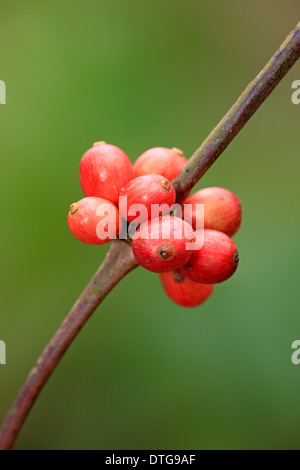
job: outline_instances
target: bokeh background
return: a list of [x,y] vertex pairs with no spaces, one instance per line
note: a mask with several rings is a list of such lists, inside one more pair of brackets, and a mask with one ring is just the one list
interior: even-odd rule
[[[0,108],[1,202],[1,307],[0,337],[7,345],[7,366],[0,366],[0,422],[34,362],[105,255],[106,249],[82,245],[69,232],[65,221],[69,204],[82,197],[78,176],[79,159],[95,140],[104,140],[119,146],[133,159],[152,146],[177,146],[190,156],[299,20],[299,0],[231,1],[169,0],[29,1],[1,2],[0,32],[1,78],[7,85],[7,105]],[[240,250],[241,264],[234,278],[216,288],[213,296],[203,307],[188,311],[171,303],[161,290],[157,276],[140,269],[130,274],[107,298],[73,344],[39,398],[17,442],[16,449],[294,449],[300,447],[300,368],[291,363],[291,343],[300,337],[299,306],[299,196],[299,125],[300,107],[291,103],[291,83],[300,77],[300,68],[298,63],[197,186],[223,186],[237,193],[243,203],[243,225],[235,240]]]

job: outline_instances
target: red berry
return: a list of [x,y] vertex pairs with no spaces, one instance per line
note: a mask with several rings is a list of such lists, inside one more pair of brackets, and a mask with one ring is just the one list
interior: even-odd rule
[[181,150],[175,148],[171,149],[160,147],[152,148],[143,153],[135,162],[133,165],[134,177],[142,176],[148,174],[159,174],[171,181],[178,176],[178,175],[183,169],[187,162],[187,160]]
[[133,236],[132,243],[133,252],[136,259],[139,264],[146,269],[152,272],[160,273],[175,270],[185,265],[191,256],[193,251],[187,249],[187,245],[194,237],[194,232],[191,226],[178,217],[166,216],[161,218],[152,219],[142,224]]
[[[204,228],[216,230],[223,232],[230,236],[235,234],[239,228],[241,221],[241,203],[235,194],[224,188],[213,187],[209,188],[205,188],[200,190],[185,200],[183,207],[183,216],[187,221],[192,223],[194,230],[202,227],[197,227],[197,221],[196,204],[204,204]],[[188,203],[193,206],[188,207]]]
[[171,300],[177,304],[183,307],[195,307],[201,305],[212,294],[214,286],[210,284],[205,284],[197,283],[191,280],[186,277],[181,273],[177,271],[172,272],[160,274],[160,280],[163,288],[166,293]]
[[[152,174],[154,175],[147,175],[136,178],[130,181],[121,192],[119,196],[126,197],[124,202],[120,200],[120,213],[123,218],[130,222],[134,220],[138,217],[137,223],[141,223],[149,219],[165,215],[170,212],[175,202],[176,196],[175,190],[172,184],[161,175]],[[162,209],[158,211],[158,206],[165,205],[160,208]]]
[[213,230],[208,229],[204,231],[204,246],[199,250],[195,250],[187,264],[180,270],[184,275],[193,281],[208,284],[216,284],[224,281],[231,277],[237,268],[239,260],[238,251],[235,244],[230,237],[223,233]]
[[84,194],[88,196],[102,197],[118,205],[118,198],[121,190],[133,177],[133,171],[131,162],[125,153],[119,148],[115,146],[106,144],[105,142],[95,143],[93,148],[89,149],[84,155],[80,164],[80,181]]
[[77,239],[85,243],[95,245],[101,245],[109,242],[118,237],[119,229],[119,212],[116,206],[111,202],[102,198],[92,197],[87,197],[71,205],[67,220],[70,231]]

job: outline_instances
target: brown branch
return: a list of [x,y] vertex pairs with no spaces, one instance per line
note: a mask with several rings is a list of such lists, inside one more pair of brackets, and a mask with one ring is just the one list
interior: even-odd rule
[[[0,450],[8,450],[12,447],[25,420],[39,394],[63,355],[84,325],[102,301],[120,280],[138,265],[133,256],[131,246],[126,242],[117,240],[113,242],[104,262],[79,298],[63,323],[40,357],[8,414],[2,426],[0,433]],[[235,104],[189,161],[183,171],[174,182],[177,194],[177,201],[182,202],[189,192],[226,148],[231,141],[269,95],[292,66],[300,58],[300,22],[296,28],[289,36],[255,80],[250,84]]]
[[227,147],[233,139],[257,110],[299,58],[300,56],[300,22],[287,38],[257,77],[251,82],[236,102],[207,138],[197,150],[191,158],[182,172],[173,183],[175,187],[177,195],[177,202],[181,203],[195,185]]
[[96,309],[102,301],[119,281],[126,275],[138,266],[138,265],[133,255],[131,245],[124,241],[117,240],[112,243],[104,261],[86,288],[82,293],[66,318],[40,357],[27,379],[17,398],[7,416],[0,432],[0,450],[7,450],[11,448],[25,420],[35,401],[48,379],[69,346]]

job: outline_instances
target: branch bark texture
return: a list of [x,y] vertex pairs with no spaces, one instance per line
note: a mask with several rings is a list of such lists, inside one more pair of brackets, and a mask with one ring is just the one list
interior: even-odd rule
[[30,373],[25,383],[4,422],[0,434],[0,450],[9,450],[12,446],[20,430],[22,425],[38,396],[51,374],[74,339],[99,305],[112,289],[117,284],[130,272],[138,266],[138,265],[133,255],[131,245],[124,241],[116,240],[113,241],[104,261],[86,288],[80,296],[64,321],[45,349]]
[[193,155],[182,172],[173,183],[175,187],[177,195],[177,202],[181,203],[195,185],[223,152],[234,138],[258,109],[279,83],[286,74],[300,57],[300,22],[290,34],[274,55],[259,74],[248,86],[236,102]]

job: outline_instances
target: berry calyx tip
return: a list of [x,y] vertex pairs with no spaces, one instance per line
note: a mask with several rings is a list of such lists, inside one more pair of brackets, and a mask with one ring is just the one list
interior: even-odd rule
[[174,147],[171,149],[175,154],[176,154],[181,157],[184,157],[184,154],[182,150],[178,148]]
[[72,205],[71,203],[70,210],[70,214],[73,216],[77,213],[80,207],[79,203],[73,203]]
[[93,147],[98,147],[99,146],[106,145],[106,142],[105,141],[101,141],[99,142],[95,142],[93,145]]
[[163,180],[161,180],[160,183],[161,186],[165,191],[170,192],[170,191],[172,187],[172,186],[169,180],[165,179]]
[[161,245],[163,246],[159,246],[157,251],[158,253],[159,258],[165,260],[169,260],[173,258],[174,254],[174,248],[169,245]]

